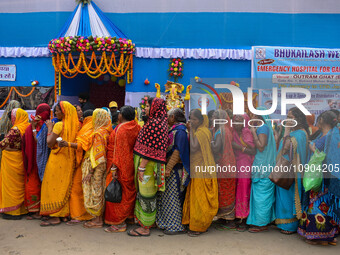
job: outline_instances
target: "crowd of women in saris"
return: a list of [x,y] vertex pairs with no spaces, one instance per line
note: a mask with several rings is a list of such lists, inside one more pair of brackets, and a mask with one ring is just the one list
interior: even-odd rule
[[[188,233],[188,235],[194,237],[206,232],[213,222],[217,230],[259,232],[268,231],[269,225],[276,225],[283,234],[299,233],[311,244],[335,245],[340,223],[340,182],[339,165],[340,155],[339,112],[335,110],[322,113],[315,122],[312,116],[306,116],[297,108],[290,109],[287,116],[298,124],[294,127],[273,127],[269,116],[254,116],[263,123],[256,128],[247,125],[250,119],[247,114],[233,116],[230,111],[218,110],[210,112],[210,118],[197,109],[191,110],[188,122],[182,110],[175,108],[167,112],[164,99],[150,98],[145,106],[146,120],[141,126],[133,106],[124,106],[120,109],[117,126],[112,128],[110,112],[105,109],[88,110],[83,113],[65,100],[60,102],[54,108],[54,119],[50,119],[51,108],[46,104],[39,104],[30,124],[27,112],[21,109],[18,102],[10,101],[0,122],[0,131],[5,136],[1,139],[0,210],[4,219],[21,219],[24,214],[29,220],[40,219],[40,226],[55,226],[65,221],[69,226],[81,224],[86,228],[101,228],[106,224],[105,231],[111,233],[127,231],[127,224],[138,224],[127,233],[131,236],[150,236],[150,228],[157,227],[169,235]],[[314,152],[324,151],[326,155],[324,162],[326,169],[321,187],[317,190],[305,191],[302,182],[302,173],[297,173],[289,190],[277,186],[271,181],[268,166],[275,167],[279,156],[286,157],[288,147],[296,164],[306,165]],[[121,186],[122,198],[120,203],[111,203],[104,199],[105,188],[114,180],[118,180]],[[206,171],[212,166],[238,171]],[[215,124],[217,119],[227,120],[227,124]],[[231,118],[235,124],[231,126]]]

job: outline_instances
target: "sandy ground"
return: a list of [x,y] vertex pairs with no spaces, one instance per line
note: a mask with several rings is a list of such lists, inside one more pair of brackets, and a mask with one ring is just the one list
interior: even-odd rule
[[[102,255],[133,254],[170,254],[190,255],[197,254],[258,254],[265,255],[292,254],[296,255],[301,254],[340,254],[340,246],[329,246],[325,247],[308,245],[297,235],[287,236],[279,233],[277,229],[273,227],[267,232],[254,234],[246,232],[228,231],[218,231],[214,227],[210,227],[209,232],[199,237],[190,237],[186,235],[166,236],[159,230],[153,229],[150,237],[130,237],[125,233],[107,233],[102,229],[84,229],[81,225],[73,226],[68,226],[64,224],[57,226],[43,228],[39,226],[40,221],[32,220],[11,221],[0,219],[0,255],[23,255],[52,255],[56,254],[61,255],[76,255],[80,254],[91,255],[101,254]],[[129,225],[129,230],[133,227]]]

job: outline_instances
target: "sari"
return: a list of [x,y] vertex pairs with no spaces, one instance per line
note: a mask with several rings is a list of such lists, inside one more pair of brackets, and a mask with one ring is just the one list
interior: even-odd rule
[[[302,216],[301,199],[302,191],[302,187],[301,174],[296,172],[295,179],[293,184],[289,190],[284,189],[280,187],[276,186],[276,202],[275,206],[276,218],[275,222],[280,229],[286,231],[292,232],[296,232],[298,227],[298,221]],[[292,138],[293,148],[293,162],[296,162],[297,167],[301,164],[305,165],[308,161],[308,153],[307,149],[308,141],[307,133],[303,130],[299,129],[291,132],[290,137]],[[279,149],[279,153],[282,149],[283,143],[281,139]]]
[[11,151],[7,150],[3,150],[1,165],[0,180],[0,213],[10,214],[14,216],[28,213],[24,205],[25,198],[25,172],[23,162],[23,157],[21,149],[22,147],[22,138],[29,124],[28,113],[20,108],[12,109],[11,118],[12,124],[13,126],[5,137],[0,143],[0,148],[3,149],[10,148],[15,150]]
[[330,197],[330,209],[329,214],[338,225],[340,225],[340,173],[336,168],[339,163],[340,155],[340,131],[338,127],[334,127],[327,135],[325,145],[325,151],[326,155],[325,162],[328,165],[330,177],[329,182],[327,186]]
[[83,183],[84,203],[85,208],[88,213],[94,217],[98,217],[102,215],[104,210],[105,202],[104,196],[106,185],[105,187],[106,173],[106,165],[107,161],[106,156],[107,140],[109,136],[112,129],[111,121],[109,113],[103,109],[97,109],[93,111],[92,123],[93,127],[92,138],[92,142],[90,145],[90,149],[86,152],[82,166],[82,179],[84,179],[94,168],[94,172],[89,183]]
[[185,189],[188,185],[190,180],[189,176],[190,170],[190,161],[188,133],[187,129],[184,123],[178,123],[173,126],[169,132],[167,155],[168,163],[175,150],[179,151],[180,162],[174,165],[169,177],[166,177],[165,182],[166,184],[165,191],[158,194],[157,203],[157,210],[156,223],[159,228],[164,229],[170,232],[175,232],[184,231],[185,229],[182,223],[182,206],[184,201]]
[[[262,117],[265,123],[265,124],[258,128],[257,128],[256,132],[258,136],[261,134],[265,134],[267,138],[267,144],[261,153],[257,148],[255,158],[253,164],[253,169],[256,170],[252,172],[252,182],[250,200],[250,208],[249,215],[247,219],[247,224],[257,226],[266,226],[275,220],[275,184],[270,181],[269,176],[271,172],[269,171],[270,167],[275,167],[276,163],[276,144],[274,136],[273,129],[270,125],[270,119],[268,115],[263,115]],[[258,110],[263,110],[265,109],[259,106]]]
[[[186,195],[183,207],[183,213],[182,224],[189,225],[190,231],[205,232],[211,224],[214,217],[218,211],[218,184],[215,172],[206,172],[202,171],[199,173],[195,173],[196,166],[200,166],[208,168],[210,166],[215,166],[215,162],[212,153],[210,144],[211,140],[211,133],[209,129],[209,122],[208,117],[204,114],[204,122],[194,131],[193,136],[197,137],[199,143],[200,149],[194,153],[190,153],[190,159],[191,179],[188,187],[187,188]],[[195,176],[192,176],[194,172]]]
[[121,185],[122,189],[122,199],[120,203],[112,203],[106,201],[105,216],[105,224],[118,225],[124,223],[127,218],[134,218],[134,209],[136,197],[136,189],[134,179],[133,149],[138,135],[141,128],[135,120],[120,124],[110,135],[107,154],[107,171],[109,172],[106,179],[106,187],[109,185],[113,178],[110,169],[113,163],[117,168],[117,179]]
[[73,220],[77,220],[81,221],[85,220],[89,220],[93,218],[86,210],[84,204],[84,197],[82,185],[82,168],[81,168],[84,156],[84,152],[86,152],[90,149],[92,142],[92,134],[93,130],[92,119],[92,115],[84,118],[82,126],[77,135],[76,139],[78,146],[76,153],[76,169],[73,178],[71,191],[70,198],[70,215]]
[[[7,135],[7,134],[12,127],[13,125],[10,118],[8,116],[9,113],[13,111],[12,110],[16,108],[20,108],[21,106],[19,102],[15,100],[11,100],[3,113],[3,114],[0,120],[0,136],[4,136]],[[2,151],[0,148],[0,162],[1,164],[1,159]],[[1,137],[0,139],[1,141]]]
[[[249,213],[249,207],[251,188],[251,171],[250,169],[253,163],[254,156],[245,153],[239,150],[233,150],[236,158],[237,174],[236,198],[235,207],[235,214],[236,218],[244,219],[248,217]],[[233,129],[233,141],[239,145],[243,147],[247,147],[247,144],[254,146],[253,136],[248,126],[248,121],[250,120],[249,115],[245,114],[243,115],[245,122],[245,126],[242,130],[241,136],[239,136],[237,132]]]
[[[157,211],[156,203],[157,199],[157,191],[165,191],[165,172],[166,154],[168,138],[168,126],[166,106],[164,100],[159,98],[154,98],[151,105],[149,117],[138,135],[134,149],[134,155],[135,178],[137,193],[135,208],[135,219],[143,228],[148,229],[155,223]],[[144,180],[141,182],[138,178],[138,168],[143,158],[148,160],[144,174]]]
[[[218,188],[219,206],[219,210],[216,218],[228,220],[235,220],[235,207],[236,185],[236,173],[231,172],[233,171],[225,172],[220,171],[217,173],[218,181]],[[215,141],[220,133],[222,138],[223,143],[223,147],[221,151],[217,157],[216,163],[222,170],[225,166],[228,170],[236,166],[236,161],[234,153],[232,146],[233,135],[232,134],[232,130],[230,126],[230,119],[226,111],[222,110],[217,110],[217,119],[224,119],[228,121],[228,125],[222,125],[219,129],[213,128],[213,135]]]
[[[23,137],[22,151],[23,153],[23,159],[25,171],[25,206],[29,212],[39,212],[40,206],[41,181],[39,175],[37,163],[37,142],[35,141],[32,129],[32,124],[30,124],[27,129]],[[47,119],[49,119],[50,115],[51,107],[47,104],[40,104],[36,110],[36,117],[37,115],[41,116],[41,120],[36,127],[36,131],[39,132]]]
[[[70,147],[64,147],[60,148],[57,143],[51,150],[46,166],[41,189],[41,200],[40,215],[49,215],[52,217],[64,217],[69,216],[70,211],[69,206],[69,201],[72,184],[72,179],[76,165],[75,158],[75,150]],[[63,120],[55,124],[52,131],[65,141],[72,143],[76,143],[76,136],[79,129],[79,122],[76,109],[73,105],[65,101],[61,101],[60,106],[64,116]]]
[[[326,241],[331,242],[337,237],[339,229],[336,222],[332,218],[329,213],[330,213],[330,207],[332,207],[331,198],[330,194],[329,194],[327,185],[329,182],[329,178],[323,178],[323,184],[322,189],[318,191],[311,190],[303,193],[303,212],[298,229],[297,230],[298,234],[304,237],[308,240],[313,240]],[[320,152],[325,150],[325,144],[328,135],[323,136],[320,134],[313,142],[315,143],[316,147]],[[332,154],[332,151],[327,152]],[[329,133],[333,133],[330,130]]]

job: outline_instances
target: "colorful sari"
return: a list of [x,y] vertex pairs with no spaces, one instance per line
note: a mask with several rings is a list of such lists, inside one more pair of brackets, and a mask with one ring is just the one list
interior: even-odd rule
[[184,201],[185,189],[188,185],[190,180],[189,178],[190,168],[190,161],[188,133],[187,129],[184,123],[179,123],[174,125],[169,132],[169,137],[167,154],[168,162],[176,149],[179,152],[180,162],[176,164],[170,174],[170,177],[167,177],[165,181],[166,184],[165,191],[158,194],[157,205],[157,212],[156,223],[159,228],[172,232],[184,231],[185,229],[182,223],[182,206]]
[[[0,147],[3,151],[1,164],[0,181],[0,213],[10,214],[11,215],[21,215],[27,213],[24,203],[25,199],[25,172],[23,162],[23,157],[21,149],[22,147],[22,138],[29,124],[27,112],[19,108],[12,109],[11,118],[13,126],[5,137],[0,143]],[[6,148],[16,149],[14,150],[6,150]]]
[[[240,150],[234,150],[235,158],[236,156],[237,176],[236,195],[235,210],[235,214],[236,218],[243,219],[247,218],[249,214],[249,207],[251,188],[251,171],[250,169],[253,163],[254,156],[245,153]],[[249,145],[254,146],[253,136],[252,136],[251,132],[248,127],[248,122],[250,119],[248,115],[244,113],[243,117],[245,121],[245,126],[242,130],[241,136],[239,136],[237,132],[233,129],[233,141],[239,145],[243,147],[247,147],[249,143]],[[249,168],[249,172],[244,170]]]
[[[61,148],[56,144],[52,149],[47,162],[41,189],[41,200],[40,215],[49,215],[52,217],[64,217],[69,216],[70,211],[69,206],[69,201],[72,184],[72,180],[76,165],[75,156],[75,150],[70,147],[63,147]],[[79,129],[79,122],[76,109],[73,105],[65,101],[61,101],[60,106],[64,116],[63,120],[55,124],[52,131],[65,141],[72,143],[76,143],[76,136]]]
[[93,218],[86,210],[84,204],[84,197],[82,185],[82,164],[85,151],[86,153],[90,148],[92,144],[92,133],[93,131],[92,116],[87,116],[83,121],[82,127],[78,133],[76,139],[78,146],[76,153],[76,169],[73,178],[71,191],[70,198],[70,215],[73,220],[78,220],[80,221],[85,220],[89,220]]
[[[218,182],[219,210],[217,216],[220,219],[231,220],[235,220],[235,207],[236,185],[236,173],[230,172],[217,172]],[[222,125],[217,131],[214,127],[213,134],[214,140],[216,140],[218,134],[220,134],[223,142],[223,147],[221,151],[217,157],[216,163],[220,168],[226,167],[229,169],[236,166],[236,161],[232,146],[233,135],[232,134],[232,130],[230,126],[230,119],[226,111],[222,110],[217,110],[217,119],[224,119],[228,121],[228,125]]]
[[[304,202],[302,218],[300,219],[300,223],[297,232],[302,236],[309,240],[329,241],[330,242],[337,237],[339,229],[336,222],[332,218],[329,214],[330,212],[330,207],[332,207],[330,194],[328,192],[327,184],[329,183],[329,179],[325,177],[323,181],[324,185],[320,191],[315,191],[311,190],[303,194],[305,198],[303,201]],[[324,151],[327,135],[322,137],[322,133],[314,140],[316,147],[319,151]]]
[[[278,228],[282,230],[292,232],[296,232],[298,227],[298,220],[300,220],[302,216],[301,200],[302,190],[301,173],[296,173],[295,181],[289,190],[284,189],[280,187],[276,186],[276,203],[275,207],[276,217],[275,224],[276,222]],[[308,139],[307,134],[304,130],[300,130],[291,131],[290,136],[292,138],[293,150],[293,162],[299,166],[299,164],[306,164],[308,161],[307,145]],[[279,153],[282,149],[282,140],[279,147]]]
[[[15,100],[11,100],[3,113],[3,114],[0,120],[0,135],[3,136],[7,135],[7,134],[12,127],[13,125],[10,118],[8,116],[9,113],[12,112],[13,109],[21,107],[19,102]],[[0,148],[0,162],[1,164],[1,159],[2,151]],[[0,139],[1,141],[1,137]]]
[[105,224],[118,225],[124,223],[127,218],[134,218],[134,209],[136,197],[136,189],[134,179],[134,174],[135,172],[133,160],[133,149],[138,135],[141,128],[140,127],[135,120],[133,120],[119,125],[110,135],[107,156],[107,170],[109,173],[106,179],[106,185],[107,187],[112,180],[112,174],[110,170],[112,163],[117,167],[117,176],[122,188],[122,199],[120,203],[116,203],[106,202],[105,217]]
[[[23,137],[22,152],[23,150],[23,159],[25,171],[25,206],[29,212],[39,212],[40,206],[41,181],[39,175],[37,163],[37,144],[34,138],[32,128],[32,124],[30,124],[27,129]],[[40,104],[36,110],[36,117],[38,114],[41,118],[41,120],[36,127],[36,131],[39,132],[47,119],[49,119],[51,110],[50,106],[47,104]]]
[[106,156],[107,140],[109,136],[112,129],[111,121],[109,113],[103,109],[96,109],[93,113],[93,118],[92,122],[93,126],[92,143],[89,150],[86,152],[83,164],[82,165],[82,179],[84,179],[94,168],[94,172],[89,183],[83,183],[84,202],[85,208],[88,213],[94,217],[98,217],[102,215],[104,210],[105,203],[104,194],[106,186],[105,187],[106,173],[106,162],[107,164]]
[[[250,201],[250,210],[249,215],[247,219],[247,224],[257,226],[266,226],[275,220],[275,184],[270,181],[269,177],[270,173],[269,168],[271,167],[275,167],[276,163],[276,144],[274,136],[273,129],[270,125],[270,118],[266,115],[261,116],[264,120],[265,124],[256,130],[257,136],[261,134],[265,134],[267,138],[267,144],[262,152],[256,149],[256,153],[255,158],[253,163],[253,167],[256,171],[252,173],[252,181]],[[258,110],[263,110],[265,109],[259,106]]]
[[[137,194],[135,209],[135,220],[144,228],[148,229],[155,223],[157,210],[156,206],[157,196],[157,191],[165,191],[165,172],[166,154],[168,138],[168,127],[166,106],[164,100],[159,98],[153,99],[148,120],[144,125],[139,134],[134,149],[134,154],[135,178]],[[143,183],[138,178],[138,168],[143,158],[149,160],[146,166]]]
[[199,143],[200,149],[194,153],[190,153],[190,159],[191,179],[188,187],[187,188],[186,195],[183,207],[183,215],[182,224],[189,225],[190,231],[205,232],[211,224],[214,217],[218,211],[218,184],[215,172],[205,172],[195,173],[196,166],[200,166],[204,167],[215,166],[215,162],[212,153],[210,144],[211,140],[211,133],[209,129],[209,122],[208,117],[204,115],[204,121],[202,125],[198,127],[196,131],[194,131],[193,136],[197,137]]

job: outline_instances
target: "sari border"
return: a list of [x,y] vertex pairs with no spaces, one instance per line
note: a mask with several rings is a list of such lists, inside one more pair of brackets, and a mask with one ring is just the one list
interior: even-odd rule
[[4,213],[14,211],[18,209],[22,206],[24,202],[20,203],[19,205],[8,207],[0,208],[0,213]]

